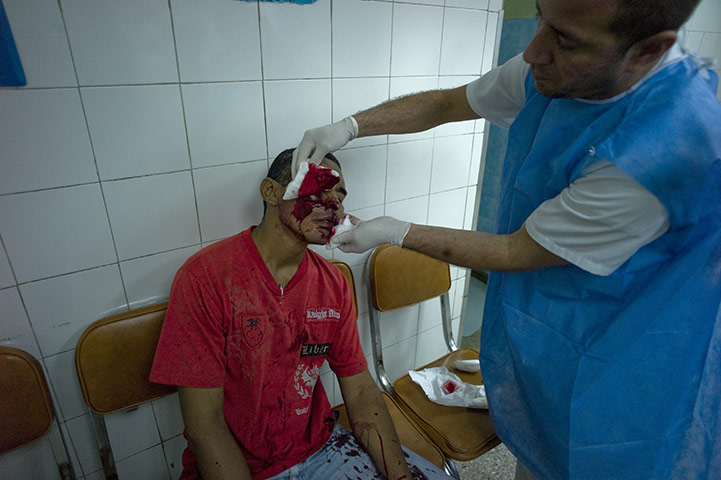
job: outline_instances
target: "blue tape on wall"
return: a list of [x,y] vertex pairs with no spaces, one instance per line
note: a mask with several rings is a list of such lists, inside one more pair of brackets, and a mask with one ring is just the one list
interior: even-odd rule
[[26,79],[13,37],[2,0],[0,0],[0,86],[23,86],[27,84]]
[[[274,2],[282,2],[300,4],[308,4],[313,3],[317,0],[258,0],[257,1]],[[243,0],[246,1],[256,1],[256,0]]]

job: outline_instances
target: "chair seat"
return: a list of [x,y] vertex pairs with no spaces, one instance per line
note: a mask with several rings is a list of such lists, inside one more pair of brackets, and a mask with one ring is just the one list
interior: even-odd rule
[[[470,461],[501,443],[496,434],[488,411],[484,409],[473,409],[461,407],[450,407],[437,404],[429,400],[422,389],[407,374],[397,379],[394,385],[395,393],[401,407],[423,430],[430,438],[447,456],[460,461]],[[482,386],[483,382],[480,372],[472,373],[463,372],[454,368],[456,360],[478,359],[479,353],[472,349],[464,348],[450,353],[419,369],[444,366],[451,372],[459,376],[464,382]]]
[[[428,460],[439,468],[443,469],[445,461],[443,453],[430,440],[427,436],[412,423],[408,419],[400,409],[394,400],[387,394],[383,392],[383,396],[402,445]],[[341,404],[333,408],[339,413],[337,422],[348,430],[351,430],[346,411],[345,405]]]

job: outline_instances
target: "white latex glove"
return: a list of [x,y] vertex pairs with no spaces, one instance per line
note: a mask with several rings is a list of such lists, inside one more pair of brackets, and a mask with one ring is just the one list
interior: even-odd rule
[[340,250],[346,253],[361,253],[385,243],[402,246],[403,241],[411,226],[409,222],[400,221],[394,218],[385,216],[387,217],[378,217],[368,221],[362,221],[355,217],[351,217],[351,221],[355,227],[351,230],[342,233],[338,233],[331,238],[331,243],[338,246]]
[[293,151],[292,166],[292,174],[295,175],[298,170],[298,166],[299,162],[309,161],[317,165],[321,163],[326,154],[331,153],[341,148],[358,135],[358,127],[354,118],[350,116],[337,122],[320,127],[312,129],[306,131],[299,146]]

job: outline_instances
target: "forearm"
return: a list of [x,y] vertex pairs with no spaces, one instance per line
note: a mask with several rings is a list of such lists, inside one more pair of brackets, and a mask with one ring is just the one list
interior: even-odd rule
[[390,480],[410,480],[411,477],[391,418],[380,392],[377,388],[368,389],[354,401],[346,401],[346,405],[352,430],[357,440],[370,456],[380,472]]
[[386,134],[399,134],[419,132],[429,129],[444,123],[479,118],[469,106],[465,96],[465,86],[453,89],[428,91],[397,98],[353,115],[358,125],[358,137]]
[[252,477],[249,468],[235,439],[226,424],[215,426],[204,431],[189,436],[189,442],[191,449],[197,460],[203,480],[251,480]]
[[413,250],[452,264],[477,270],[516,272],[566,264],[568,262],[545,249],[529,236],[524,225],[516,233],[505,235],[498,235],[481,232],[451,229],[412,224],[403,242],[403,247]]

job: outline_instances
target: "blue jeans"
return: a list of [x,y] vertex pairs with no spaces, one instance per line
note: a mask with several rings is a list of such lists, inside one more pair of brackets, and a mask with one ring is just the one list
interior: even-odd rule
[[[358,443],[353,434],[337,424],[327,443],[318,451],[307,459],[267,480],[367,480],[384,479],[369,456]],[[412,475],[412,480],[448,480],[452,478],[424,458],[403,447],[407,462]]]

